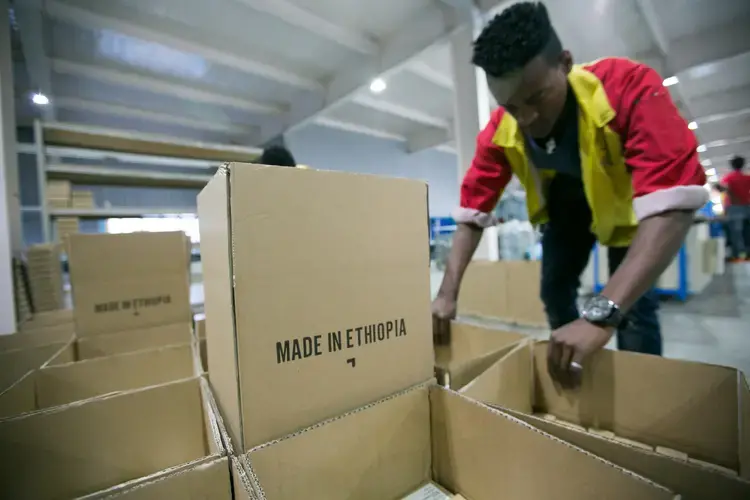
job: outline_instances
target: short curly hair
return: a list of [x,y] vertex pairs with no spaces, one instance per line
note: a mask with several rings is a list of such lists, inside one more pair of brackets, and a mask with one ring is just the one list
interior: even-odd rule
[[544,4],[540,2],[522,2],[513,5],[494,17],[487,25],[474,43],[472,63],[483,69],[488,76],[500,78],[521,69],[536,56],[542,55],[551,63],[556,62],[563,50],[561,43],[551,23],[548,12]]
[[745,164],[745,158],[742,156],[736,155],[730,159],[730,165],[733,170],[738,171],[742,170],[744,168]]

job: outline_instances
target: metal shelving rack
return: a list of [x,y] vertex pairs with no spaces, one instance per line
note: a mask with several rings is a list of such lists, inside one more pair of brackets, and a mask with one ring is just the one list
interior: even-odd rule
[[[44,122],[37,120],[34,124],[34,142],[18,144],[18,153],[35,155],[39,198],[39,206],[22,206],[22,212],[39,212],[44,241],[51,241],[51,220],[56,217],[72,217],[98,219],[186,213],[183,208],[125,207],[82,209],[49,209],[46,200],[46,185],[48,179],[68,180],[74,183],[91,185],[168,187],[172,188],[203,187],[211,177],[205,170],[228,161],[253,162],[262,151],[256,148],[233,145],[188,141],[174,137],[60,122]],[[101,165],[79,165],[59,162],[62,158],[92,161],[110,159],[141,166],[141,168],[120,168]],[[194,168],[204,172],[193,174],[150,171],[143,167],[148,165],[177,168]]]

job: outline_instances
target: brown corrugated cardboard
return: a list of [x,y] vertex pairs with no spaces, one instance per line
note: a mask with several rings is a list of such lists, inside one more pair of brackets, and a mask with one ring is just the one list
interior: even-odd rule
[[[730,475],[655,451],[657,446],[679,451],[693,457],[709,457],[712,462],[722,464],[733,460],[735,469],[746,466],[740,462],[744,446],[741,442],[741,422],[747,418],[740,414],[736,398],[744,393],[737,384],[741,374],[728,368],[621,352],[604,351],[587,361],[583,385],[577,392],[565,391],[554,385],[546,371],[546,343],[527,342],[517,347],[462,390],[465,395],[512,413],[537,427],[633,471],[644,475],[682,495],[684,499],[750,498],[750,484]],[[554,414],[557,418],[553,421],[530,415],[535,411]],[[585,431],[570,425],[566,421],[601,429],[596,432]]]
[[36,400],[34,371],[30,371],[15,383],[0,393],[0,418],[17,415],[37,409]]
[[4,390],[12,385],[20,379],[27,373],[32,370],[40,367],[66,347],[67,343],[55,343],[42,346],[9,350],[0,353],[0,391]]
[[435,359],[436,375],[440,384],[458,390],[484,371],[498,360],[519,341],[528,338],[523,334],[455,321],[451,325],[451,336],[449,345],[435,345]]
[[37,405],[38,409],[61,405],[117,391],[121,391],[156,385],[193,376],[193,350],[190,344],[178,345],[99,358],[47,367],[38,370],[35,375]]
[[102,500],[109,499],[132,500],[157,500],[180,499],[211,500],[233,500],[230,476],[229,457],[222,457],[217,459],[203,460],[156,474],[151,477],[116,486],[105,491],[79,498],[78,500]]
[[473,261],[467,269],[462,283],[458,306],[459,314],[496,318],[513,323],[547,327],[547,320],[539,294],[540,278],[540,263],[536,261]]
[[0,448],[3,454],[3,466],[0,472],[0,491],[9,498],[38,500],[77,497],[108,488],[212,455],[218,458],[223,454],[211,452],[222,447],[215,424],[209,433],[206,426],[216,422],[205,414],[210,411],[206,401],[207,384],[202,379],[194,378],[145,389],[117,393],[67,405],[0,420]]
[[671,499],[675,496],[666,489],[537,430],[519,420],[436,386],[421,386],[257,448],[240,457],[250,487],[245,486],[245,495],[250,499],[255,491],[259,499],[358,500],[399,499],[428,481],[433,481],[448,490],[474,500],[520,499],[529,500],[556,498],[562,500]]
[[48,329],[41,328],[32,333],[19,333],[0,336],[0,352],[17,349],[22,349],[69,341],[73,338],[72,330],[52,327]]
[[[427,243],[427,189],[424,183],[409,180],[310,170],[231,164],[222,168],[198,197],[204,282],[209,371],[211,382],[234,439],[244,450],[432,377],[433,365],[431,322],[429,312],[429,251]],[[304,250],[298,245],[300,236],[315,235],[306,239]]]
[[61,364],[71,363],[77,360],[77,350],[76,345],[74,340],[71,340],[46,362],[41,367],[60,365]]
[[125,331],[104,335],[83,338],[77,339],[78,358],[82,360],[166,346],[192,342],[191,325],[187,323],[175,323],[159,326]]
[[76,235],[70,237],[69,246],[70,279],[72,287],[76,332],[79,338],[122,331],[183,322],[188,324],[193,320],[189,299],[188,254],[183,232],[164,233],[151,233]]
[[27,332],[36,331],[37,329],[70,324],[72,329],[73,317],[73,313],[72,309],[60,309],[60,310],[44,312],[35,314],[28,320],[21,324],[19,330],[22,332]]

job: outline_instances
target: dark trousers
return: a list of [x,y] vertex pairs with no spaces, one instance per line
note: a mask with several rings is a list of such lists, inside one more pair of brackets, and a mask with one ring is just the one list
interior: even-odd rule
[[[577,302],[580,277],[588,263],[596,239],[589,229],[591,216],[587,203],[581,203],[581,199],[570,199],[571,187],[565,185],[564,196],[550,196],[549,204],[551,219],[543,230],[542,245],[541,298],[544,304],[550,327],[554,330],[580,318]],[[617,345],[620,350],[657,355],[662,355],[662,340],[658,312],[659,303],[657,293],[652,289],[639,299],[626,315],[625,326],[617,331]],[[628,248],[608,248],[609,272],[612,276],[625,257]]]

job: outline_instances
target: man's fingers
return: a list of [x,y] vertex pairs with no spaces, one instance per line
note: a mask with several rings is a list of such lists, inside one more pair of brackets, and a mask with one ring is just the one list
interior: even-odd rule
[[547,359],[548,371],[551,377],[555,380],[559,380],[560,376],[559,367],[559,362],[561,355],[561,347],[559,343],[553,338],[551,338],[548,345],[548,354]]
[[584,355],[579,351],[575,350],[572,355],[569,365],[568,371],[570,375],[570,383],[573,388],[580,386],[582,380],[584,365]]
[[561,352],[558,369],[561,375],[561,379],[560,381],[564,386],[569,387],[571,383],[572,376],[570,363],[573,358],[574,354],[574,349],[571,347],[563,344],[561,347]]
[[450,321],[440,318],[436,316],[433,316],[433,337],[434,343],[440,345],[444,345],[449,343],[450,335]]

